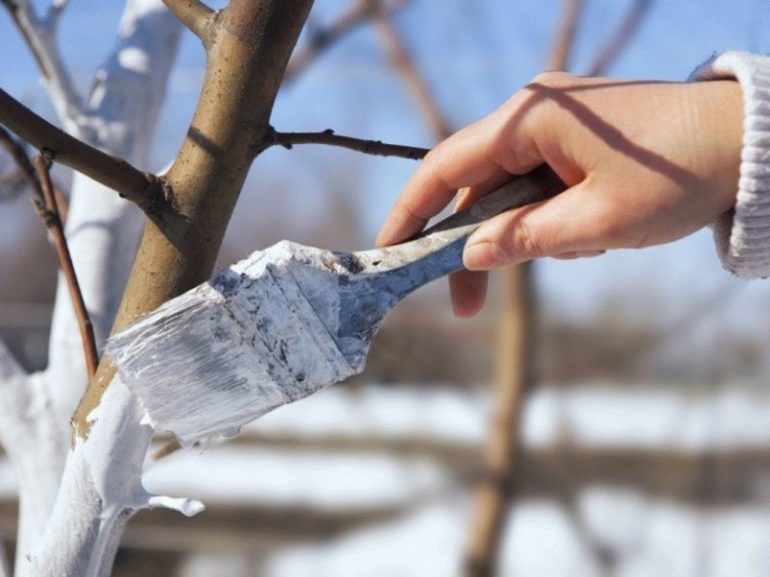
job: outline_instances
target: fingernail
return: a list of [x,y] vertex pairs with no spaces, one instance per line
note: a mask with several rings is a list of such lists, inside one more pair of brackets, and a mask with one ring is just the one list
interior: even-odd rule
[[470,246],[466,246],[464,250],[463,261],[465,267],[469,270],[476,270],[480,271],[489,270],[505,263],[505,256],[495,243],[487,242],[482,242]]

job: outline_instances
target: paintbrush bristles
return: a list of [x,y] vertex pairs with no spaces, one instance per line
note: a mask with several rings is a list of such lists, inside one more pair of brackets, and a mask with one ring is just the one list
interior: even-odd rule
[[[340,381],[363,369],[363,363],[351,363],[340,351],[325,324],[302,293],[313,286],[299,287],[293,272],[300,268],[303,285],[313,281],[314,273],[329,276],[329,262],[322,263],[320,257],[332,253],[282,242],[221,272],[210,281],[170,301],[140,321],[110,339],[106,350],[118,368],[122,381],[138,396],[155,428],[173,432],[183,444],[234,435],[242,425],[279,406],[306,396],[326,385]],[[328,278],[319,278],[319,283],[328,283]]]

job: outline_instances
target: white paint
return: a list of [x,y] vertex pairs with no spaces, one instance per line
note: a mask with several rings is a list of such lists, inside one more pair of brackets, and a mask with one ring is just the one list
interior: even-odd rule
[[121,66],[128,70],[141,74],[145,74],[149,72],[150,56],[144,51],[135,47],[129,47],[121,50],[118,54],[118,60]]
[[89,416],[92,428],[87,439],[77,441],[68,458],[53,513],[40,542],[19,567],[20,575],[96,577],[109,574],[112,561],[110,547],[116,543],[127,519],[140,509],[160,506],[172,508],[186,514],[194,514],[203,509],[202,504],[193,500],[150,495],[141,484],[141,469],[153,428],[140,423],[144,414],[133,396],[117,378],[109,386],[100,404]]
[[[222,271],[211,280],[166,303],[149,315],[109,340],[107,351],[127,386],[136,392],[156,428],[173,432],[183,444],[235,435],[242,425],[274,408],[306,396],[322,387],[342,380],[362,370],[363,363],[353,363],[343,354],[316,310],[305,297],[315,281],[321,289],[329,287],[329,263],[322,260],[328,252],[283,241]],[[328,309],[339,309],[338,296],[328,289]],[[317,270],[322,275],[316,279],[307,269]],[[184,383],[184,392],[180,394],[179,383]],[[304,275],[299,283],[296,275]]]
[[[140,506],[171,506],[191,514],[199,508],[196,503],[149,495],[140,488],[141,458],[144,454],[148,427],[138,424],[143,415],[123,386],[117,388],[103,414],[123,428],[108,427],[104,422],[96,424],[88,442],[78,445],[68,454],[69,420],[86,382],[80,338],[66,287],[60,277],[51,334],[49,366],[46,372],[26,378],[0,349],[0,403],[5,408],[0,424],[0,438],[19,478],[21,503],[16,575],[108,575],[119,538],[126,520]],[[164,90],[174,57],[181,26],[159,0],[128,0],[122,20],[115,51],[97,73],[91,98],[86,105],[73,89],[57,51],[55,31],[59,10],[50,10],[51,20],[37,18],[30,4],[23,0],[18,3],[21,24],[52,77],[44,84],[66,131],[139,166],[145,166]],[[143,221],[141,213],[111,191],[80,175],[75,175],[66,232],[79,282],[100,343],[106,337],[120,299]],[[54,7],[61,8],[65,2],[57,1]]]

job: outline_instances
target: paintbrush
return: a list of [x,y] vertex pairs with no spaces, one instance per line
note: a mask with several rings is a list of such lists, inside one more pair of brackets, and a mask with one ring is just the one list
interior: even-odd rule
[[295,401],[363,370],[368,349],[384,315],[411,292],[434,279],[462,269],[462,252],[469,235],[485,220],[510,209],[546,199],[566,188],[548,166],[542,166],[481,198],[467,210],[456,213],[407,242],[392,247],[356,252],[335,252],[282,241],[218,273],[211,280],[171,300],[109,339],[105,349],[118,369],[121,380],[135,393],[155,428],[174,433],[182,444],[235,435],[242,425],[279,406]]

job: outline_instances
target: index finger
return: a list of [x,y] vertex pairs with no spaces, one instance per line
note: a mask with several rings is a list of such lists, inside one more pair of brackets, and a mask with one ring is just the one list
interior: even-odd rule
[[[398,242],[421,230],[430,218],[442,210],[453,198],[459,188],[493,182],[504,182],[512,165],[517,164],[508,157],[513,155],[510,140],[516,138],[511,134],[505,134],[505,121],[499,118],[499,111],[464,128],[439,144],[427,155],[413,176],[409,179],[390,212],[377,238],[377,244],[381,246]],[[531,159],[524,166],[518,167],[522,172],[540,163]]]

